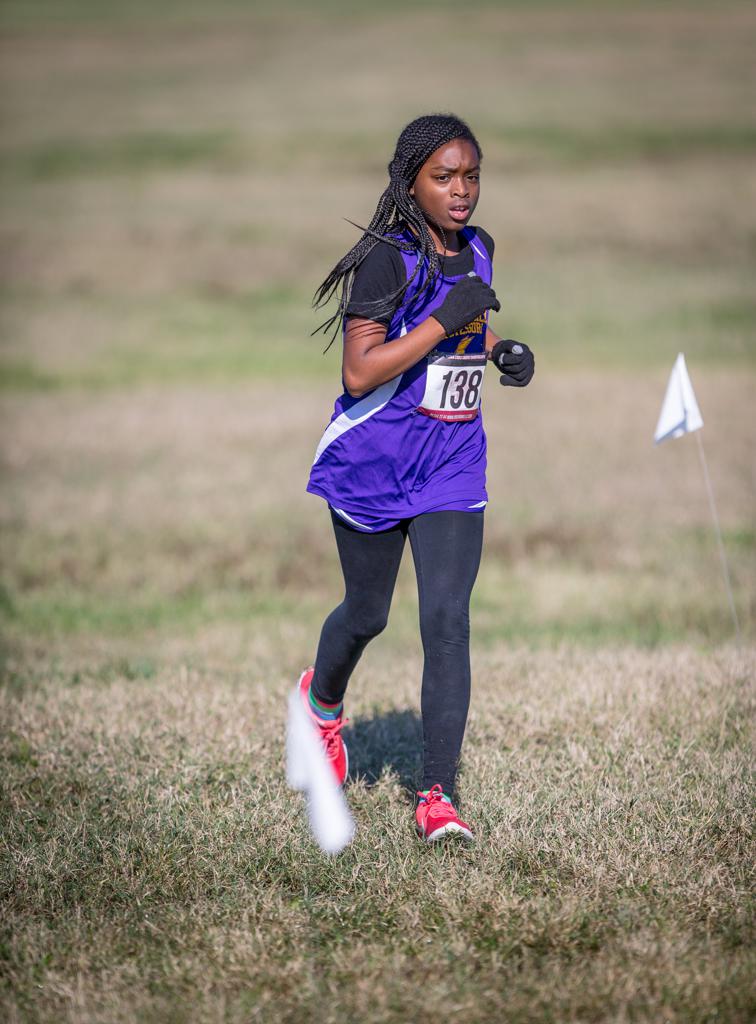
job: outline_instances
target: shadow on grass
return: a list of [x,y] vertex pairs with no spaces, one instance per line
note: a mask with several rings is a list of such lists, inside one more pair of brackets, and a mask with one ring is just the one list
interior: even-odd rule
[[349,753],[349,779],[353,781],[361,777],[370,789],[387,770],[396,774],[401,785],[414,801],[414,794],[421,780],[422,762],[422,726],[420,716],[413,710],[404,710],[351,719],[343,734]]

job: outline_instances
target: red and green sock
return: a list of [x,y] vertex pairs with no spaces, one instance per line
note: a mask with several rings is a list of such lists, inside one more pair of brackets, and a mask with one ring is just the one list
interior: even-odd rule
[[324,721],[334,721],[342,714],[343,708],[343,702],[339,702],[335,704],[326,703],[316,698],[312,691],[312,687],[309,688],[309,698],[310,706],[314,714],[320,719]]

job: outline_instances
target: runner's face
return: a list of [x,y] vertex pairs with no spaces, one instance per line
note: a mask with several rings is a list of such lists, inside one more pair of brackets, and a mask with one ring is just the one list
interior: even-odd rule
[[443,229],[444,233],[456,232],[467,224],[477,204],[480,188],[479,154],[474,144],[467,140],[457,138],[435,150],[421,168],[410,191],[429,223]]

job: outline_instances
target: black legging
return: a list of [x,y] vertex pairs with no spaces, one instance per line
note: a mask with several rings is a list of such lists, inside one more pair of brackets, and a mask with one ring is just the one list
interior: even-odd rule
[[346,525],[338,516],[331,512],[346,589],[344,600],[327,618],[321,632],[312,687],[315,697],[330,704],[342,701],[351,674],[368,642],[385,628],[405,541],[409,534],[418,585],[420,625],[424,654],[421,700],[424,752],[423,789],[440,782],[447,795],[453,792],[470,700],[469,601],[480,563],[483,531],[483,512],[443,511],[418,515],[389,530],[373,534],[360,532]]

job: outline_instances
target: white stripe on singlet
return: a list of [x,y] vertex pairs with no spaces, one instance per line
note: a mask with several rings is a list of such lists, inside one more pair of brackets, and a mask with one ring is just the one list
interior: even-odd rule
[[470,244],[481,257],[482,258],[490,262],[487,252],[483,251],[476,245],[474,241],[470,240]]
[[[401,374],[379,386],[367,396],[334,419],[325,430],[318,445],[313,461],[313,465],[318,462],[324,451],[340,436],[369,418],[382,409],[390,401],[397,389],[401,380],[402,374]],[[399,337],[406,335],[407,331],[406,325],[403,320]]]

